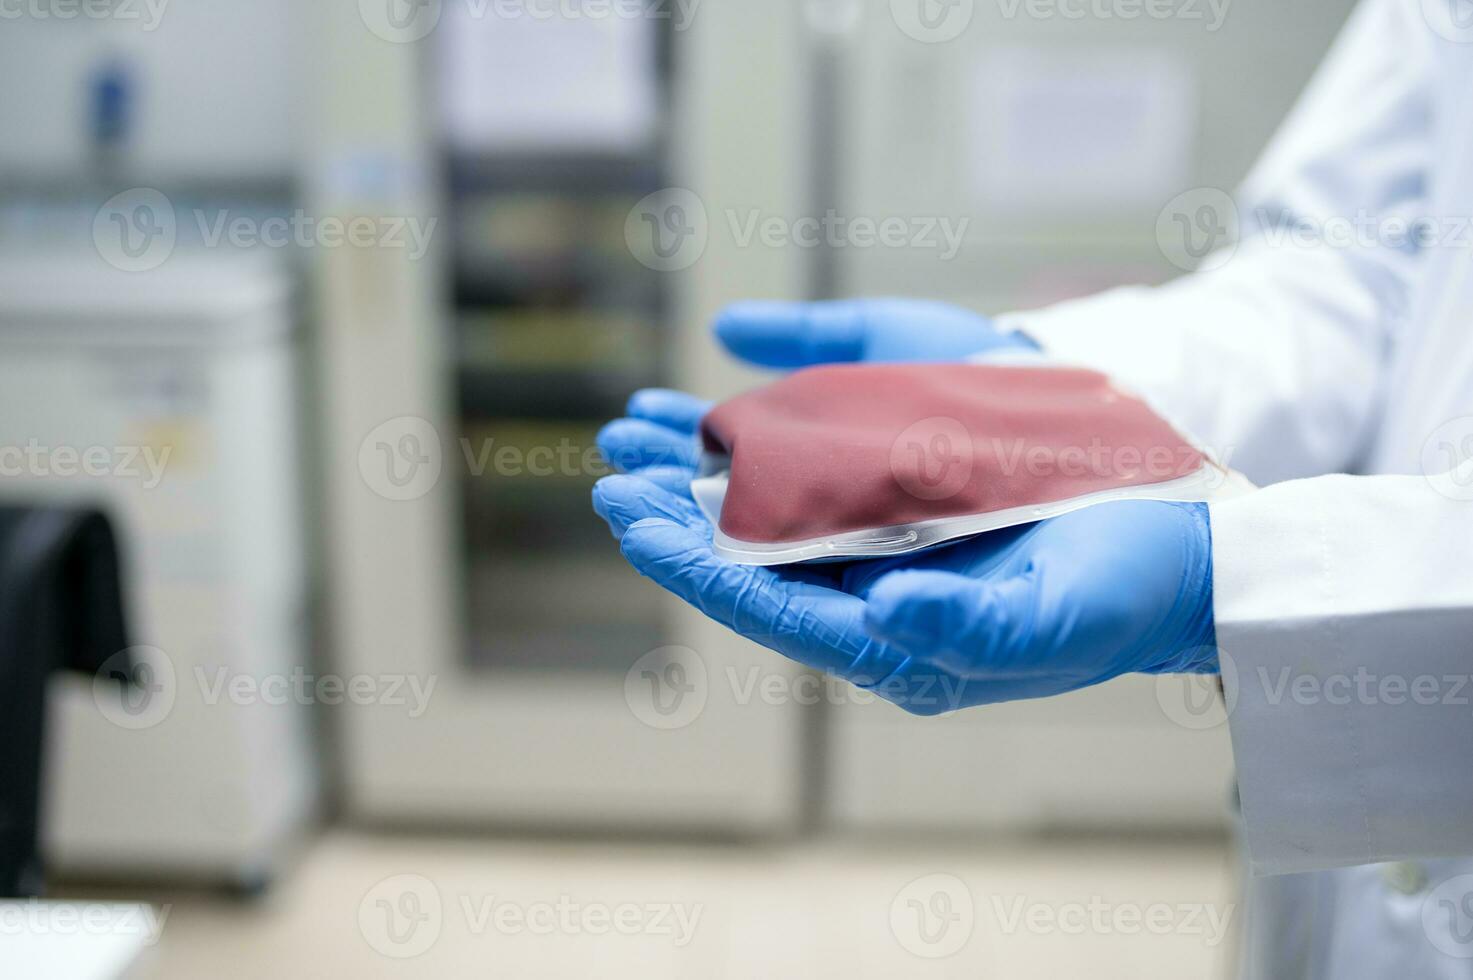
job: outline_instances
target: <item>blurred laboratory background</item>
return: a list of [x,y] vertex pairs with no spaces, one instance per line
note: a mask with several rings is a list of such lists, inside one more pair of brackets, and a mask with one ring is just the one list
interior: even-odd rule
[[[1137,676],[1055,700],[920,719],[813,677],[680,607],[627,568],[588,499],[603,466],[593,436],[635,389],[661,384],[721,398],[761,379],[724,356],[708,335],[713,314],[733,299],[905,295],[999,313],[1183,271],[1157,234],[1166,202],[1201,187],[1232,190],[1292,103],[1353,4],[1223,0],[379,0],[0,0],[0,560],[0,620],[8,727],[0,974],[19,977],[784,976],[1227,976],[1235,924],[1231,756],[1215,689]],[[1202,907],[1222,929],[1066,928],[1067,911],[1094,901],[1112,908]]]

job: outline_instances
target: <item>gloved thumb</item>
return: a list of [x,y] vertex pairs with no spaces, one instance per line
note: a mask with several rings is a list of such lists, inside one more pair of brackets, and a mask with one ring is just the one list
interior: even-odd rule
[[859,305],[849,302],[802,302],[748,301],[730,305],[718,316],[713,329],[717,338],[734,355],[757,365],[775,368],[795,368],[825,363],[857,361],[863,356],[865,347],[864,317]]
[[943,571],[915,570],[894,572],[876,581],[866,602],[865,627],[872,636],[895,645],[915,659],[935,665],[957,676],[996,679],[1026,676],[1031,673],[1028,655],[1033,634],[1036,581],[1030,574],[995,580],[981,580]]

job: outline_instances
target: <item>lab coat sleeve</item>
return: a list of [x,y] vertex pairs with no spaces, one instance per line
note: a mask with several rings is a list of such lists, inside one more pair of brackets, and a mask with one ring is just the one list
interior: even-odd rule
[[1473,459],[1450,472],[1424,476],[1327,476],[1279,484],[1211,507],[1217,635],[1248,850],[1257,873],[1284,873],[1382,861],[1473,854],[1473,558]]
[[1365,0],[1236,197],[1241,239],[1235,250],[1208,257],[1200,271],[1158,288],[1129,287],[1031,312],[1007,314],[999,322],[1033,336],[1052,357],[1105,370],[1147,396],[1232,465],[1260,483],[1348,469],[1364,446],[1377,403],[1387,351],[1405,311],[1417,257],[1413,222],[1422,216],[1429,149],[1430,34],[1415,5],[1401,0]]

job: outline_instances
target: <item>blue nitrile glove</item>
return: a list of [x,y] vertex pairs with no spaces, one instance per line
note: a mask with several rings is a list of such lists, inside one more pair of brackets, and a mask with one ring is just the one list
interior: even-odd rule
[[[998,331],[988,319],[966,310],[938,302],[896,299],[813,302],[748,301],[731,305],[718,316],[713,329],[716,335],[734,355],[758,365],[783,369],[833,362],[955,361],[976,354],[1003,349],[1037,350],[1036,344],[1019,333]],[[650,389],[635,393],[628,406],[626,417],[607,424],[597,438],[606,459],[618,470],[646,475],[669,487],[688,480],[700,452],[694,433],[710,403],[673,390]]]
[[1211,672],[1217,669],[1212,609],[1210,532],[1206,505],[1138,501],[1101,504],[1043,522],[994,532],[914,556],[842,564],[763,568],[726,563],[710,549],[711,529],[692,502],[637,475],[601,479],[594,492],[594,507],[608,522],[634,568],[726,626],[805,665],[837,675],[921,715],[968,706],[1064,693],[1129,672]]
[[900,299],[860,299],[822,302],[749,301],[731,305],[718,316],[713,329],[718,339],[736,356],[757,365],[775,368],[793,368],[836,362],[877,362],[954,361],[1003,348],[1038,350],[1036,343],[1020,333],[999,330],[990,320],[970,311],[941,302]]
[[637,473],[658,485],[687,496],[701,451],[696,431],[701,419],[712,404],[682,392],[665,389],[645,389],[634,393],[626,406],[626,416],[606,424],[597,435],[597,443],[606,461],[616,469],[626,473]]

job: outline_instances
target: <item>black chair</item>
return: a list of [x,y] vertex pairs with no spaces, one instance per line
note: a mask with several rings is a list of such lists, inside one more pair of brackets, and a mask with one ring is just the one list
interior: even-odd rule
[[97,510],[51,506],[26,507],[0,505],[0,897],[27,897],[41,894],[43,883],[38,831],[47,679],[56,670],[73,670],[93,677],[105,668],[118,683],[127,683],[131,675],[116,542],[109,520]]

